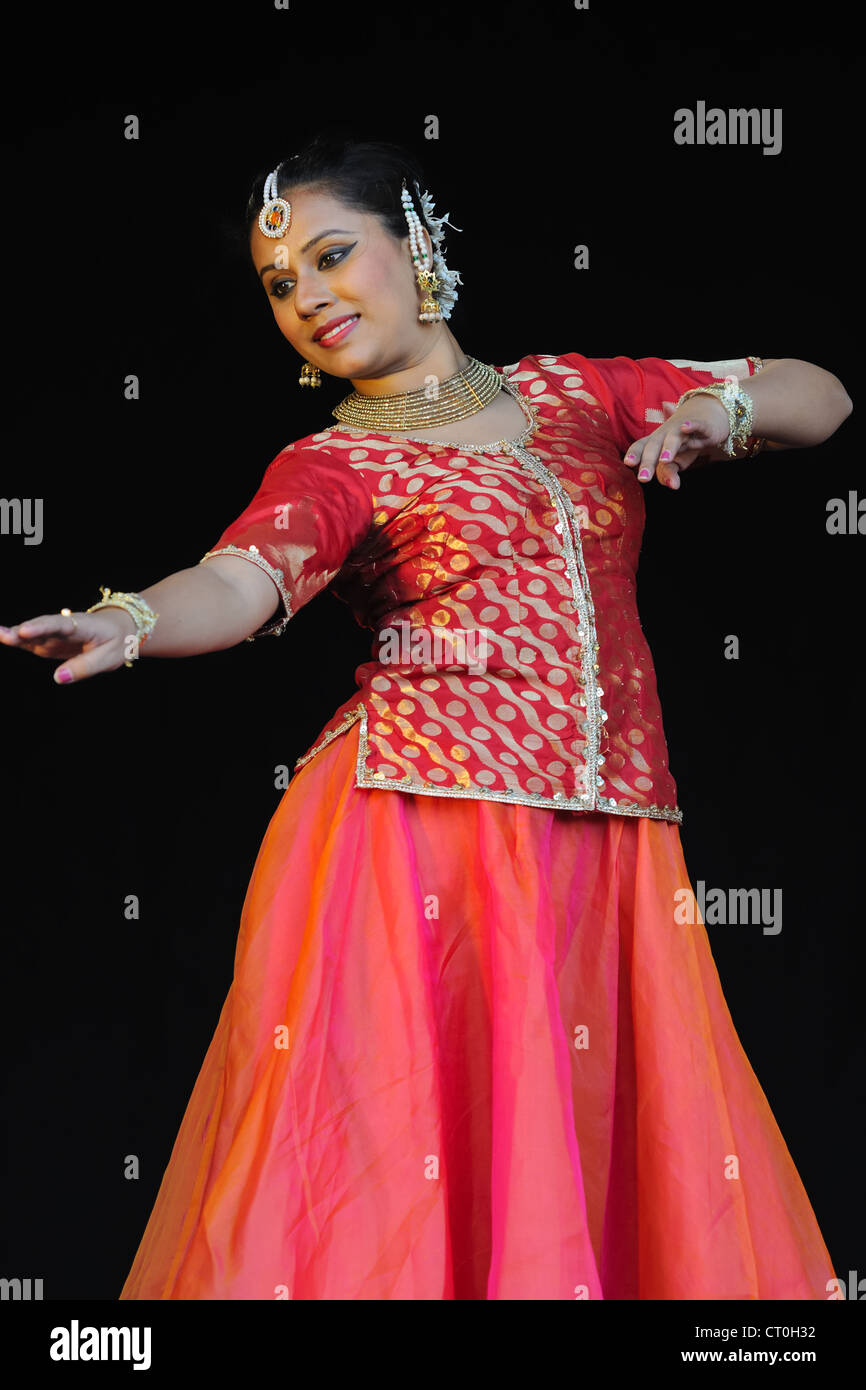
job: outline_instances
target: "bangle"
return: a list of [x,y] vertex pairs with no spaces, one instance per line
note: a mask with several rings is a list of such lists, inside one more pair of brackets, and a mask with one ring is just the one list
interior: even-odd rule
[[[677,407],[690,397],[700,394],[708,394],[717,398],[726,409],[729,421],[729,433],[725,442],[721,447],[729,458],[736,458],[735,448],[746,448],[747,442],[751,434],[753,414],[753,400],[745,391],[737,389],[734,384],[734,379],[728,378],[723,385],[710,386],[694,388],[684,393],[677,403]],[[746,452],[749,457],[758,452],[766,441],[758,441],[757,445]]]
[[[155,612],[140,594],[117,591],[113,592],[107,587],[100,586],[100,591],[104,597],[85,611],[92,612],[105,607],[115,607],[125,609],[132,617],[136,626],[136,642],[139,647],[147,640],[154,628],[159,614]],[[132,668],[133,661],[126,659],[124,665]]]

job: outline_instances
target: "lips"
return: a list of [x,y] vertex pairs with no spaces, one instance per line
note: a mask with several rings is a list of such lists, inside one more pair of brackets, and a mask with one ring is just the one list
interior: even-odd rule
[[317,342],[327,342],[340,335],[338,330],[357,320],[361,316],[357,314],[349,314],[332,319],[322,326],[313,336],[313,340]]

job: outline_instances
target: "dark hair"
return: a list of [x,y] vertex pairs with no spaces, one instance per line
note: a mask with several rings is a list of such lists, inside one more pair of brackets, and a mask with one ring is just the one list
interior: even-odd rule
[[[431,231],[419,196],[429,185],[424,167],[406,147],[391,142],[357,137],[349,127],[339,125],[313,135],[277,166],[278,195],[289,197],[293,188],[308,187],[327,193],[354,209],[376,216],[387,231],[401,241],[409,232],[401,201],[403,179],[413,196],[414,205],[423,226]],[[249,238],[263,205],[265,182],[275,166],[271,165],[259,172],[253,182],[242,223],[239,218],[227,236],[235,254],[240,255],[254,279],[258,280],[250,255]],[[448,192],[443,193],[437,184],[430,192],[438,209],[441,198],[448,207]],[[463,316],[462,302],[454,303],[449,318],[460,324]]]
[[[284,159],[277,168],[278,196],[286,196],[296,186],[314,186],[359,211],[376,215],[391,234],[399,239],[407,235],[408,229],[401,203],[402,183],[405,179],[423,225],[427,226],[419,195],[427,186],[424,172],[415,157],[401,146],[383,141],[355,140],[338,135],[317,134],[296,153]],[[259,172],[252,188],[246,210],[245,233],[247,240],[263,204],[265,183],[272,167]]]

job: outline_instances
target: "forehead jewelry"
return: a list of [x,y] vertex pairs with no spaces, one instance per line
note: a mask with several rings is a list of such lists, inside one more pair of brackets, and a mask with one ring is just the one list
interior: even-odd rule
[[274,239],[279,239],[288,232],[292,217],[292,210],[289,202],[278,196],[277,174],[279,167],[268,175],[264,188],[264,204],[259,214],[258,223],[260,229],[265,236]]

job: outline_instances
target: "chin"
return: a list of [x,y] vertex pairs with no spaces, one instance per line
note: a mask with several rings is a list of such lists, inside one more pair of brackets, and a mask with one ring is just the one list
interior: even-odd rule
[[320,364],[321,371],[336,378],[348,380],[352,378],[361,379],[374,376],[377,370],[376,366],[370,362],[366,354],[355,353],[345,350],[339,354],[339,361],[336,353],[330,360]]

